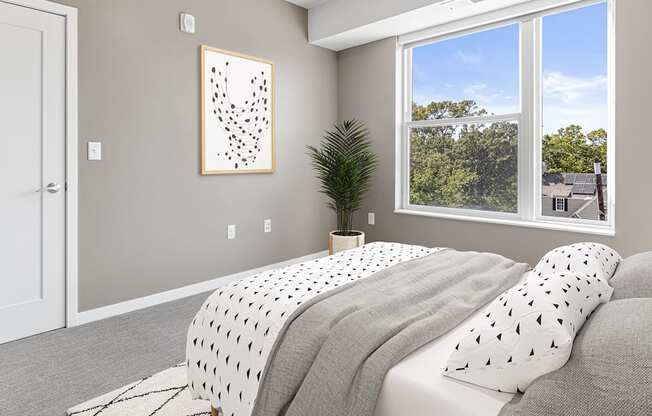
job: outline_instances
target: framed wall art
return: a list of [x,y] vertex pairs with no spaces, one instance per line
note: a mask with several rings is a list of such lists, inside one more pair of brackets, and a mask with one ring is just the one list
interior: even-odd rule
[[270,173],[276,170],[275,137],[275,71],[273,62],[257,58],[202,45],[201,50],[201,169],[202,175],[248,173]]

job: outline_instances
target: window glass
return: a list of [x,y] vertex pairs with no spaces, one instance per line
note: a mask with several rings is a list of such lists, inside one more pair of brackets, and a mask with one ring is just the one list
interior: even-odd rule
[[506,212],[513,213],[517,212],[517,158],[518,124],[514,122],[496,122],[483,124],[464,124],[417,128],[410,129],[410,204],[416,205]]
[[519,24],[506,26],[475,33],[416,47],[412,51],[412,120],[456,118],[472,115],[491,114],[507,114],[519,112]]
[[[551,215],[551,198],[561,194],[568,195],[568,211],[556,210],[555,216],[562,214],[566,217],[585,220],[607,220],[607,182],[608,100],[607,7],[606,2],[547,16],[542,19],[542,89],[543,93],[542,182],[542,215]],[[598,162],[602,177],[596,178],[596,163]],[[598,180],[602,182],[602,186],[597,185]]]

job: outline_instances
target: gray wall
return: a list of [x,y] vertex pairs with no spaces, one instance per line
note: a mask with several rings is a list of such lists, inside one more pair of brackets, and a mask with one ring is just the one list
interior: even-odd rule
[[[652,250],[652,222],[650,218],[652,199],[649,182],[652,147],[649,131],[649,116],[652,99],[652,83],[649,75],[652,71],[652,48],[647,46],[652,38],[652,27],[649,23],[649,17],[652,13],[652,2],[635,0],[620,0],[617,7],[616,50],[617,57],[616,80],[616,149],[616,181],[617,185],[616,234],[613,238],[563,232],[412,216],[393,213],[394,205],[395,82],[395,39],[389,39],[350,49],[338,54],[339,97],[339,118],[358,117],[369,125],[380,160],[379,172],[366,206],[359,215],[357,224],[368,233],[368,240],[385,240],[415,243],[433,246],[448,246],[460,249],[492,251],[533,263],[552,247],[579,241],[593,240],[608,244],[626,255],[645,250]],[[376,211],[376,226],[366,226],[366,211]]]
[[[207,280],[325,249],[333,219],[318,193],[304,151],[305,145],[317,143],[323,130],[336,120],[337,111],[337,66],[335,53],[307,44],[307,11],[280,0],[60,0],[79,9],[79,308],[86,310]],[[199,176],[199,47],[200,43],[274,60],[277,71],[277,172],[273,174],[216,176]],[[197,17],[197,35],[187,35],[178,31],[178,12],[189,12]],[[87,162],[85,145],[88,140],[103,141],[103,162]],[[226,224],[238,224],[237,240],[226,241]],[[272,234],[263,234],[264,218],[272,218]]]

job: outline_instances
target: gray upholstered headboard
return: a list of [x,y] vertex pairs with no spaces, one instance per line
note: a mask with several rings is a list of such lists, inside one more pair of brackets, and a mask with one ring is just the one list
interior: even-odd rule
[[634,298],[652,298],[652,252],[643,252],[627,258],[621,261],[613,277],[610,281],[610,285],[615,289],[611,300]]

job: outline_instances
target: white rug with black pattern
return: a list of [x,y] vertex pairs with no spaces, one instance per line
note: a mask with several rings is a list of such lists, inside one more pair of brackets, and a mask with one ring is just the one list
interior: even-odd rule
[[83,403],[67,410],[67,416],[202,416],[211,414],[209,401],[192,400],[188,391],[186,373],[186,364],[180,364],[173,367]]

